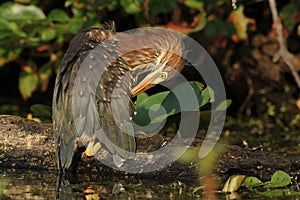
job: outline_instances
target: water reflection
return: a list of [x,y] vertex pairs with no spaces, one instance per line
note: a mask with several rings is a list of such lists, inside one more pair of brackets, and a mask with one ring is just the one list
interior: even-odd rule
[[[95,173],[85,174],[78,174],[78,176],[60,176],[54,172],[41,171],[7,170],[0,170],[0,199],[3,200],[22,200],[46,200],[50,199],[63,200],[79,200],[83,199],[88,200],[113,199],[127,200],[140,199],[158,199],[165,200],[176,199],[181,200],[202,199],[202,194],[194,191],[199,187],[199,183],[189,184],[192,182],[181,183],[176,180],[168,180],[168,178],[161,176],[142,178],[136,176],[104,174]],[[233,198],[228,194],[217,193],[217,199],[275,199],[273,198],[268,198],[265,196],[260,196],[254,193],[240,193],[238,198]],[[276,199],[296,199],[292,197],[278,197]]]
[[55,191],[56,175],[48,173],[42,173],[30,171],[23,171],[15,169],[17,170],[12,170],[0,171],[0,199],[53,199]]
[[107,175],[89,174],[78,174],[78,176],[60,176],[54,172],[42,171],[44,172],[17,170],[0,170],[0,199],[6,200],[17,199],[36,199],[40,200],[47,199],[71,200],[82,199],[92,200],[103,199],[143,199],[147,198],[164,199],[169,199],[173,196],[178,196],[179,199],[189,199],[193,198],[182,191],[179,195],[179,190],[173,187],[171,183],[166,182],[164,178],[156,177],[156,180],[151,179],[139,179],[139,178],[126,175],[118,176],[120,175],[112,176],[111,174]]

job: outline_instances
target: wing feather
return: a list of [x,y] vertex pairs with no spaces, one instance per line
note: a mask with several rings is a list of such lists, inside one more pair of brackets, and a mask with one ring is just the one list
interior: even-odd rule
[[[128,63],[119,57],[116,41],[110,41],[102,45],[101,42],[108,38],[113,34],[112,30],[91,29],[80,33],[75,36],[71,42],[62,62],[56,81],[53,99],[53,111],[54,133],[55,142],[57,150],[58,166],[59,170],[66,170],[71,166],[74,155],[79,147],[85,145],[90,155],[95,155],[103,146],[112,154],[116,165],[120,166],[122,159],[128,158],[131,152],[135,152],[136,147],[133,127],[131,123],[131,118],[133,107],[130,96],[132,77]],[[101,44],[102,46],[101,52],[96,51]],[[99,130],[102,130],[102,135],[99,136]],[[113,61],[110,57],[117,57]],[[123,76],[127,71],[129,75]]]

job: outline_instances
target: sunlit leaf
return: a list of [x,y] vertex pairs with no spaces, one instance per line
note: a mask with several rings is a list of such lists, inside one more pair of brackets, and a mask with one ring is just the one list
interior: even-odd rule
[[72,18],[69,23],[68,25],[69,29],[68,30],[72,33],[76,33],[83,29],[84,26],[84,22],[80,19],[76,18]]
[[214,91],[208,86],[201,92],[201,96],[199,100],[200,107],[201,107],[208,103],[209,102],[213,102],[214,100]]
[[216,110],[222,111],[225,110],[231,105],[232,101],[231,99],[226,99],[228,100],[225,100],[219,104],[216,108]]
[[136,107],[139,107],[142,102],[149,97],[147,93],[144,92],[140,94],[137,96],[136,105]]
[[42,10],[37,7],[33,5],[23,5],[16,3],[11,2],[7,2],[3,4],[1,4],[0,11],[0,18],[2,18],[13,21],[22,20],[42,20],[46,18]]
[[19,37],[26,37],[27,34],[23,31],[20,29],[19,25],[15,22],[9,21],[5,19],[1,18],[3,19],[0,18],[0,38],[9,37],[11,37],[15,35]]
[[242,184],[246,176],[244,175],[233,175],[229,177],[225,183],[223,188],[222,191],[225,192],[234,192],[238,190]]
[[244,181],[242,185],[247,187],[260,186],[264,185],[264,183],[262,181],[255,177],[251,176],[250,176],[248,177],[244,180]]
[[192,31],[191,31],[188,33],[197,32],[203,29],[206,25],[207,24],[206,13],[201,13],[197,15],[197,17],[199,21],[196,27],[194,27]]
[[130,14],[135,14],[140,12],[142,10],[140,9],[141,5],[139,3],[139,1],[133,0],[121,0],[120,3],[126,12]]
[[41,33],[41,39],[44,41],[49,41],[55,38],[56,36],[56,31],[52,28],[45,28],[47,29],[43,29]]
[[37,74],[34,73],[33,69],[29,66],[23,66],[23,68],[25,68],[21,73],[19,79],[19,90],[21,94],[24,99],[27,99],[32,96],[32,93],[37,89],[38,85],[38,78]]
[[47,18],[52,21],[63,22],[65,22],[69,20],[70,19],[68,15],[64,12],[63,11],[58,9],[54,9],[53,11],[52,9]]
[[14,60],[18,57],[22,50],[23,49],[15,49],[9,50],[0,48],[0,67],[4,65],[9,62],[13,61]]
[[272,181],[266,182],[265,187],[268,188],[283,187],[289,185],[291,182],[291,177],[286,173],[283,171],[279,170],[277,171],[272,175],[271,180]]
[[201,9],[199,8],[203,9],[204,4],[205,3],[198,0],[185,0],[184,3],[187,7],[197,9]]
[[229,17],[229,19],[233,24],[236,30],[236,33],[239,38],[243,40],[248,38],[247,29],[249,23],[254,23],[254,20],[246,17],[244,14],[244,6],[240,5],[239,4],[238,9],[232,11]]

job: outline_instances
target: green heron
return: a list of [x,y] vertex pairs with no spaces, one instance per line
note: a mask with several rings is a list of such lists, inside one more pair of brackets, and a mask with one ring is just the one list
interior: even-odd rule
[[[64,56],[56,80],[53,101],[53,128],[58,164],[58,170],[64,172],[76,170],[83,151],[86,151],[88,155],[92,156],[103,147],[117,158],[114,162],[116,166],[121,166],[123,160],[127,159],[129,155],[123,152],[136,152],[135,136],[126,133],[114,123],[115,115],[110,111],[114,108],[110,100],[117,99],[128,98],[125,94],[129,94],[129,98],[133,97],[159,83],[172,79],[174,71],[181,71],[186,63],[179,54],[159,48],[164,45],[169,49],[183,52],[183,45],[180,37],[162,29],[155,33],[150,31],[146,34],[141,34],[137,33],[134,37],[126,37],[132,33],[126,33],[119,37],[117,43],[111,43],[105,44],[107,55],[100,55],[102,59],[106,59],[113,50],[119,57],[108,66],[97,66],[98,69],[106,67],[106,69],[97,85],[95,97],[97,101],[93,102],[93,113],[97,113],[97,118],[104,133],[120,150],[111,145],[103,144],[101,142],[90,139],[87,144],[83,145],[81,138],[85,136],[84,133],[79,133],[75,126],[74,117],[72,114],[72,95],[74,83],[77,73],[84,60],[95,47],[116,34],[114,23],[104,29],[94,28],[83,31],[74,36],[70,43],[69,47]],[[118,105],[120,112],[125,112],[132,116],[134,109],[132,101],[121,101]],[[93,129],[89,127],[94,125],[87,119],[81,124],[92,131],[86,134],[90,137],[87,138],[93,138]],[[154,45],[151,48],[147,47],[139,49],[133,47],[141,45],[145,40],[150,41]],[[120,95],[111,95],[114,88],[119,82],[123,82],[119,87]],[[91,110],[84,114],[86,118],[91,117]],[[122,78],[127,71],[131,74],[126,78]],[[118,45],[118,43],[126,43],[126,45]]]

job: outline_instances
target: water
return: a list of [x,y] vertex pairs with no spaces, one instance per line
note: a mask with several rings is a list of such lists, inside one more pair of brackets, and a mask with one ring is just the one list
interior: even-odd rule
[[2,170],[0,173],[0,200],[17,199],[34,199],[38,200],[49,199],[100,199],[170,199],[174,198],[179,199],[193,199],[190,195],[175,183],[170,182],[168,183],[163,180],[159,180],[158,176],[157,180],[141,179],[124,175],[123,177],[108,175],[99,175],[95,174],[83,175],[80,174],[76,177],[63,178],[54,173],[18,170]]
[[[139,199],[159,199],[166,200],[177,199],[181,200],[198,199],[203,199],[203,191],[195,192],[195,188],[199,187],[199,183],[190,184],[177,181],[167,181],[159,177],[154,177],[146,179],[125,175],[121,176],[105,175],[98,175],[94,173],[86,174],[80,174],[76,177],[74,176],[67,178],[59,177],[57,173],[44,171],[40,172],[35,171],[17,170],[0,170],[0,200],[7,200],[17,199],[28,200],[46,200],[50,199],[69,200],[86,199],[86,200],[109,199],[122,199],[126,200]],[[239,193],[231,194],[224,194],[216,191],[216,199],[290,199],[300,199],[294,196],[288,197],[269,197],[261,196],[257,194],[241,190]]]

